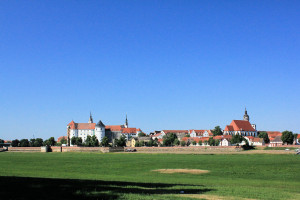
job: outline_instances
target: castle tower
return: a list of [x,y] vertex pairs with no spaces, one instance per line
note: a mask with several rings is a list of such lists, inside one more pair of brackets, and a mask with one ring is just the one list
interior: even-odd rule
[[88,123],[93,123],[93,120],[91,112],[90,113],[90,117]]
[[249,114],[248,116],[247,111],[245,107],[245,113],[243,119],[243,120],[247,121],[251,120],[249,118]]
[[126,128],[128,128],[128,122],[127,115],[126,113],[126,118],[124,126]]

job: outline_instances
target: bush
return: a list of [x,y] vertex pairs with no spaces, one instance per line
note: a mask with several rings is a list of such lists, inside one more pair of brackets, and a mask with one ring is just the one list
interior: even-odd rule
[[166,146],[172,146],[174,143],[175,139],[177,139],[177,135],[174,133],[170,133],[166,134],[163,138],[163,145]]
[[200,139],[198,143],[201,147],[202,145],[202,141]]
[[182,140],[180,143],[181,146],[185,146],[186,144],[186,142]]
[[109,142],[108,137],[104,136],[106,137],[103,137],[101,142],[101,146],[106,147],[110,146],[109,145]]
[[197,144],[196,141],[194,141],[191,143],[195,146]]

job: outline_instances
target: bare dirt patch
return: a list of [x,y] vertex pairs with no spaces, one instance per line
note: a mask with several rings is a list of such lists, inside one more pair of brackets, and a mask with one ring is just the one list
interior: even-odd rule
[[191,169],[159,169],[155,170],[151,170],[153,171],[161,173],[171,174],[174,173],[181,173],[196,174],[200,174],[209,173],[209,170],[192,169]]

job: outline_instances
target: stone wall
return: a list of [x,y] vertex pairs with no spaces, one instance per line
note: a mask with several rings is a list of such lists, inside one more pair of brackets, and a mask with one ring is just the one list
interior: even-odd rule
[[136,149],[138,153],[139,152],[143,152],[164,153],[196,153],[215,152],[233,152],[242,151],[242,148],[234,146],[194,146],[196,147],[191,146],[189,147],[133,147],[125,147],[125,151],[127,149]]
[[41,152],[41,147],[8,147],[8,151],[23,152]]

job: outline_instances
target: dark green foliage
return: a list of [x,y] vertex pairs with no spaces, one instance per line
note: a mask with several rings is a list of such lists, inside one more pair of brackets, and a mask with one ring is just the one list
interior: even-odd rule
[[180,141],[176,138],[174,141],[173,145],[177,146],[180,145]]
[[103,147],[108,147],[109,146],[109,142],[108,137],[106,137],[106,136],[102,138],[101,145]]
[[259,132],[258,135],[259,138],[263,138],[265,143],[269,143],[270,142],[267,132]]
[[185,137],[190,137],[190,134],[186,134]]
[[240,135],[233,135],[231,141],[230,140],[231,144],[237,144],[242,142],[243,141],[243,137]]
[[202,140],[199,140],[198,144],[201,146],[202,144]]
[[192,141],[192,144],[195,145],[198,143],[196,141]]
[[88,135],[85,142],[84,141],[84,146],[91,147],[95,147],[99,146],[99,142],[96,136],[94,135],[92,136]]
[[121,139],[115,139],[115,146],[120,147],[125,147],[126,145],[126,138],[123,134],[120,138]]
[[283,131],[282,133],[281,140],[284,142],[282,143],[293,144],[294,138],[293,132],[289,131]]
[[163,138],[163,145],[166,146],[173,146],[175,139],[177,139],[177,135],[174,133],[170,133],[166,134]]
[[146,134],[142,132],[141,131],[138,135],[138,137],[142,137],[146,136]]
[[12,147],[18,147],[20,142],[18,139],[12,140],[12,144],[11,142]]
[[39,147],[43,146],[43,139],[41,138],[36,138],[34,142],[34,147]]
[[29,139],[21,139],[20,142],[20,147],[29,147],[30,145],[29,141],[27,140]]
[[54,138],[55,137],[50,137],[49,139],[44,141],[44,145],[47,146],[55,146],[56,142]]
[[35,139],[30,139],[29,143],[30,147],[34,147],[34,145]]
[[182,140],[180,143],[181,146],[186,146],[186,142]]
[[66,137],[63,137],[60,142],[62,144],[67,144],[67,139],[64,138]]
[[0,143],[4,143],[4,140],[2,139],[0,139]]
[[82,145],[82,138],[80,137],[74,137],[74,135],[71,139],[71,145],[83,146]]
[[157,141],[152,139],[151,137],[150,140],[147,144],[148,147],[157,146],[158,146]]
[[221,130],[220,126],[216,126],[212,131],[213,135],[215,136],[219,135],[223,135],[222,128]]

